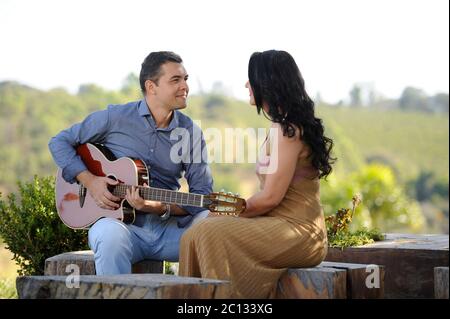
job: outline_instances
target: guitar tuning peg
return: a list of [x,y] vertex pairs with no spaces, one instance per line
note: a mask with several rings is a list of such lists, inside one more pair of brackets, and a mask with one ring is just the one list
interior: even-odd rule
[[225,190],[222,188],[220,191],[220,193],[225,193]]
[[235,196],[236,197],[240,197],[240,194],[239,193],[235,193],[234,197]]
[[227,192],[228,197],[229,196],[233,196],[233,193],[231,192]]

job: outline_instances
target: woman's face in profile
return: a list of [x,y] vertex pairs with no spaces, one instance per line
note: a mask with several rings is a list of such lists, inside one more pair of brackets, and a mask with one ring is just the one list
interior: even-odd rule
[[252,105],[256,105],[252,89],[248,80],[245,85],[246,89],[247,87],[249,91],[249,103]]

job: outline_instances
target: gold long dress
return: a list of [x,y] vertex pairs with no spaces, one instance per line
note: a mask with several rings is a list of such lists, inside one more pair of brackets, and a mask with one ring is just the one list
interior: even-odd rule
[[[295,173],[285,196],[279,205],[268,213],[262,216],[250,218],[223,216],[206,218],[189,228],[181,238],[180,248],[179,275],[184,276],[199,277],[231,281],[232,298],[275,298],[278,279],[289,268],[312,267],[322,262],[326,255],[328,246],[323,211],[320,204],[319,187],[319,181],[317,177],[317,171],[313,169],[308,158],[309,148],[304,146],[298,157]],[[257,174],[261,183],[261,188],[264,188],[265,174],[259,174],[260,168],[265,163],[257,163]]]

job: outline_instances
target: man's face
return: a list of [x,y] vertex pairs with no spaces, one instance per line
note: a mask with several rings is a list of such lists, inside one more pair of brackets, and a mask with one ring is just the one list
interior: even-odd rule
[[157,101],[159,103],[167,107],[172,110],[177,109],[181,109],[186,107],[186,102],[189,90],[189,87],[187,83],[188,75],[183,65],[179,63],[169,62],[161,65],[161,75],[159,79],[158,84],[154,83],[153,84],[150,92]]

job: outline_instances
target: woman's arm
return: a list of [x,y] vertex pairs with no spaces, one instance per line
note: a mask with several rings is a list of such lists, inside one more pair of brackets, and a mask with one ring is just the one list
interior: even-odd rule
[[299,154],[303,145],[299,137],[299,130],[296,130],[295,136],[291,137],[283,136],[282,127],[278,124],[273,124],[272,128],[276,130],[276,139],[270,143],[277,143],[278,149],[273,146],[274,152],[270,156],[271,165],[275,161],[275,168],[274,173],[265,175],[266,177],[263,190],[255,194],[247,200],[247,209],[239,216],[246,217],[253,217],[263,215],[277,206],[284,197],[294,174]]

